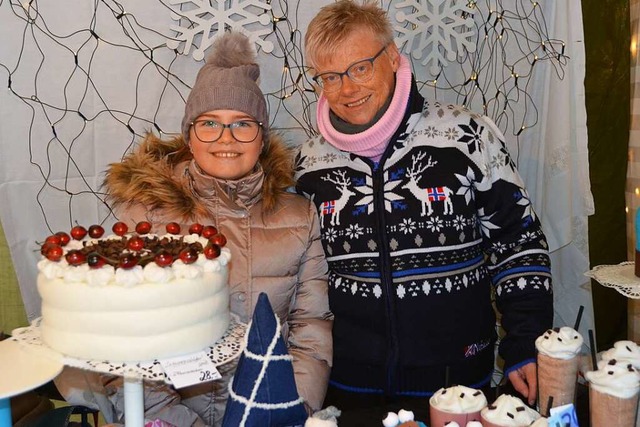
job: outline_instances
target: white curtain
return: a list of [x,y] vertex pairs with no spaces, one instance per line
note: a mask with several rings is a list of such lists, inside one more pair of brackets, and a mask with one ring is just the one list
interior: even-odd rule
[[[144,132],[169,133],[178,131],[186,95],[202,62],[193,59],[203,36],[177,17],[176,10],[193,21],[210,19],[215,10],[196,18],[192,15],[203,7],[200,1],[133,0],[86,2],[69,0],[21,2],[0,0],[0,176],[0,217],[9,244],[29,319],[40,316],[40,303],[35,284],[39,241],[52,232],[70,229],[72,225],[102,223],[109,228],[113,220],[99,190],[104,169],[133,147]],[[399,38],[406,53],[414,49],[413,67],[424,95],[445,102],[463,103],[494,118],[504,132],[509,147],[526,183],[551,244],[556,301],[556,325],[572,325],[580,305],[586,306],[581,331],[593,328],[593,314],[588,283],[583,274],[588,268],[587,216],[593,213],[588,174],[586,119],[584,103],[584,53],[580,0],[533,2],[521,0],[481,0],[474,2],[446,0],[456,25],[443,26],[455,46],[440,45],[448,50],[480,46],[470,56],[453,59],[444,55],[436,62],[424,62],[429,50],[419,51],[419,36]],[[315,99],[308,77],[303,73],[302,38],[308,22],[326,1],[289,0],[274,2],[254,0],[246,8],[237,2],[219,2],[220,6],[236,8],[245,30],[254,36],[262,69],[261,86],[267,92],[272,126],[280,129],[292,143],[299,143],[313,132]],[[410,12],[421,11],[433,21],[442,17],[424,0],[413,2],[386,0],[382,2],[398,28],[422,29],[408,25]],[[469,57],[484,65],[487,55],[497,61],[485,70],[488,74],[474,74]],[[508,107],[502,110],[499,89],[518,88]],[[173,48],[183,52],[185,44],[173,39],[179,36],[194,37],[190,55],[178,55]],[[552,44],[541,48],[540,33],[553,40],[558,58],[537,56],[548,54]],[[484,76],[491,80],[482,93],[467,89]],[[530,49],[522,61],[510,62],[509,50]],[[430,71],[435,64],[443,70],[435,77]],[[518,22],[528,24],[519,29],[512,26]],[[475,27],[470,26],[469,16],[475,17]],[[519,72],[520,86],[513,79]],[[488,102],[482,95],[496,98]]]

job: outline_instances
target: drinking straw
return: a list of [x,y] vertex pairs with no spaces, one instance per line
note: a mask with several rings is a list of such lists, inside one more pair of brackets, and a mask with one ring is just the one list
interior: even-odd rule
[[547,418],[550,417],[550,413],[553,403],[553,396],[549,396],[548,401],[546,414],[545,415]]
[[591,350],[591,353],[593,368],[591,369],[596,370],[597,368],[597,353],[595,341],[593,331],[594,330],[590,329],[588,331]]
[[447,388],[449,387],[450,377],[450,367],[448,366],[446,366],[445,371],[445,385],[444,383],[445,388]]
[[580,305],[576,320],[574,327],[575,330],[578,331],[581,320],[582,314],[583,316],[584,306],[582,305]]

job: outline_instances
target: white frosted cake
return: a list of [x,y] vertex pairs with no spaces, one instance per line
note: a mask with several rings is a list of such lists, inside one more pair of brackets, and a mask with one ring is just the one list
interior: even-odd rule
[[222,247],[227,240],[220,234],[202,233],[202,227],[190,228],[198,232],[181,237],[177,223],[167,227],[171,232],[165,235],[146,234],[150,229],[149,223],[141,223],[135,228],[144,233],[128,233],[123,222],[113,226],[115,234],[102,239],[103,227],[91,226],[87,239],[84,228],[77,226],[71,230],[72,239],[65,233],[57,233],[46,240],[41,249],[44,258],[38,263],[38,290],[42,300],[41,336],[44,343],[60,353],[77,358],[118,362],[145,361],[187,354],[204,349],[213,344],[226,332],[230,321],[227,264],[230,258],[229,249]]

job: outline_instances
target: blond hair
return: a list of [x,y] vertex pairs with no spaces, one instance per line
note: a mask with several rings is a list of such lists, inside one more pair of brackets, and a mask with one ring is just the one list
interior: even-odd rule
[[393,30],[386,12],[380,8],[375,0],[363,0],[360,5],[353,0],[340,0],[322,8],[309,24],[305,37],[305,49],[308,63],[315,68],[318,62],[322,62],[334,54],[336,50],[352,32],[362,29],[366,29],[372,32],[385,47],[393,41]]

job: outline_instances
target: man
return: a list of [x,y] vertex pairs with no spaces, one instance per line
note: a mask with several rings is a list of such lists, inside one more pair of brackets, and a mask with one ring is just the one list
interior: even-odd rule
[[383,406],[401,397],[426,398],[448,382],[482,388],[490,382],[494,366],[495,320],[493,294],[506,334],[499,347],[505,362],[505,372],[514,388],[533,404],[537,391],[534,339],[552,326],[553,308],[550,267],[546,241],[521,180],[503,142],[503,136],[491,120],[460,107],[428,102],[419,94],[407,59],[399,53],[387,15],[374,3],[358,4],[349,0],[342,0],[323,8],[310,24],[305,38],[306,54],[321,94],[317,108],[317,122],[321,135],[303,144],[297,157],[297,191],[314,200],[321,218],[322,238],[330,269],[329,286],[330,307],[334,314],[334,362],[326,404],[334,404],[344,410]]

